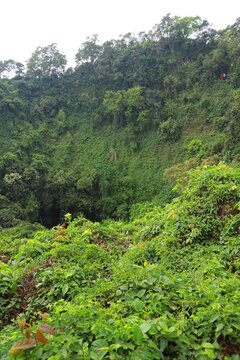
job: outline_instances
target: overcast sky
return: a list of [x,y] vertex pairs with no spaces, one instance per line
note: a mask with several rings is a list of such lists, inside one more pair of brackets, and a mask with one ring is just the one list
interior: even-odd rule
[[69,66],[74,66],[74,60],[76,52],[87,36],[98,34],[101,41],[117,39],[120,34],[124,35],[129,32],[136,33],[143,31],[149,31],[155,24],[160,22],[163,16],[169,13],[173,16],[200,16],[210,22],[215,29],[222,29],[229,25],[233,24],[240,15],[240,0],[228,0],[224,2],[216,0],[138,0],[25,0],[0,0],[1,17],[0,24],[0,60],[14,59],[23,63],[28,59],[38,46],[46,46],[52,43],[57,43],[59,51],[67,55]]

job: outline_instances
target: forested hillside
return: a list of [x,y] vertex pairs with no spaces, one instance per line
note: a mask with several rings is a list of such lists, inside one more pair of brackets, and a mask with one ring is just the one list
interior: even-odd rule
[[[75,216],[83,213],[88,219],[97,220],[109,218],[128,219],[132,203],[153,202],[157,204],[164,204],[175,196],[171,189],[175,183],[174,174],[198,165],[204,160],[215,155],[210,162],[221,160],[238,161],[240,128],[239,110],[240,106],[239,21],[221,31],[212,30],[207,21],[196,17],[179,18],[168,15],[148,33],[143,32],[135,36],[130,33],[99,45],[96,34],[81,45],[76,55],[76,67],[66,69],[66,57],[58,51],[56,43],[45,47],[38,47],[27,62],[26,68],[13,60],[0,61],[0,129],[0,226],[4,228],[17,225],[20,221],[37,222],[50,227],[62,221],[64,214],[70,212]],[[170,177],[164,177],[164,170],[177,165],[170,173]]]
[[151,31],[136,35],[128,34],[100,45],[96,34],[81,45],[76,55],[76,67],[66,69],[67,58],[58,51],[56,44],[37,48],[25,66],[12,60],[0,61],[0,339],[0,360],[102,360],[171,360],[240,359],[240,309],[239,305],[240,289],[239,223],[240,217],[240,59],[240,19],[224,30],[214,31],[206,21],[196,17],[179,18],[166,15]]

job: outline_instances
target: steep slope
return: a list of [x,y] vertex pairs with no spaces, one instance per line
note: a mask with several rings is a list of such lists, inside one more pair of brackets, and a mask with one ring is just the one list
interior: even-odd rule
[[[240,127],[239,122],[239,22],[218,33],[211,29],[206,21],[198,18],[172,18],[168,15],[156,27],[147,34],[142,33],[137,37],[130,35],[98,45],[95,37],[84,43],[76,55],[77,65],[75,69],[69,69],[64,73],[56,71],[50,74],[39,71],[52,63],[37,64],[36,72],[28,71],[10,80],[4,78],[0,82],[1,135],[0,143],[0,227],[14,226],[21,221],[39,222],[50,227],[63,220],[64,213],[70,212],[76,216],[82,212],[88,219],[97,220],[111,218],[128,218],[131,205],[138,202],[152,201],[162,205],[173,198],[172,187],[163,176],[164,170],[188,159],[194,159],[198,165],[203,159],[217,154],[219,158],[227,161],[238,160]],[[200,141],[201,146],[197,148],[192,146],[192,140]],[[221,80],[222,72],[226,73],[226,80]]]
[[[66,213],[66,223],[53,229],[37,233],[32,240],[22,239],[14,241],[1,236],[1,271],[4,276],[1,281],[1,300],[2,324],[0,353],[1,359],[12,359],[15,352],[16,359],[121,359],[222,359],[226,358],[238,359],[240,352],[239,332],[240,326],[239,299],[239,266],[240,170],[235,166],[222,163],[216,166],[204,166],[188,173],[190,178],[181,195],[163,208],[155,207],[148,209],[144,206],[138,210],[139,216],[129,223],[107,221],[101,224],[88,221],[80,216],[71,222],[71,215]],[[45,337],[37,336],[41,343],[35,344],[33,335],[41,325]],[[31,339],[22,342],[29,327]],[[23,335],[18,324],[14,325],[14,318],[24,330]],[[55,337],[48,335],[52,333],[55,328]],[[32,326],[25,325],[25,321]]]

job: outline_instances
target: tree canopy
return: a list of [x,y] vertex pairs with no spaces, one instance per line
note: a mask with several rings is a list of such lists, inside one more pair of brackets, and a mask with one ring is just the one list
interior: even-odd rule
[[54,43],[45,47],[38,47],[27,62],[27,71],[26,75],[30,77],[34,77],[38,78],[49,77],[54,75],[58,76],[64,73],[67,60],[65,55],[60,53],[57,48],[57,45]]
[[14,77],[19,75],[20,76],[24,75],[24,65],[19,62],[15,62],[14,60],[10,59],[9,60],[1,61],[0,62],[0,78],[9,78]]
[[[168,14],[152,30],[136,35],[129,33],[100,44],[96,34],[86,40],[76,54],[77,67],[65,72],[66,57],[58,51],[56,44],[37,48],[28,61],[25,74],[23,65],[12,60],[0,61],[0,129],[0,226],[4,227],[12,225],[19,221],[39,221],[48,226],[54,225],[61,220],[64,212],[70,212],[77,216],[82,211],[89,219],[127,218],[134,202],[156,201],[161,204],[172,198],[174,194],[171,189],[175,180],[167,182],[163,175],[166,169],[185,169],[183,163],[199,165],[202,160],[217,156],[220,160],[231,161],[238,158],[240,129],[239,120],[239,68],[239,19],[232,25],[221,31],[214,31],[206,21],[198,17],[172,17]],[[189,144],[198,144],[199,140],[202,144],[200,154],[188,150]],[[220,80],[223,71],[226,75],[224,81]]]

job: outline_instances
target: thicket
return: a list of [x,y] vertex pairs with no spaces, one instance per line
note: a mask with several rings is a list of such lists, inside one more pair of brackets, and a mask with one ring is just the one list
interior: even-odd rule
[[[50,227],[60,222],[66,212],[71,212],[75,217],[81,213],[91,220],[129,218],[132,204],[152,201],[156,204],[163,204],[175,197],[171,190],[173,183],[168,183],[163,176],[164,170],[186,160],[196,161],[199,165],[203,159],[217,154],[220,159],[228,161],[238,160],[240,127],[239,118],[239,70],[239,19],[231,26],[217,32],[210,27],[207,21],[196,17],[179,18],[168,15],[148,33],[127,34],[118,39],[99,44],[96,36],[89,38],[80,48],[76,56],[76,68],[66,70],[66,57],[59,53],[55,43],[43,48],[39,47],[28,61],[26,70],[23,65],[10,60],[0,62],[0,131],[0,228],[12,227],[25,221],[33,223],[38,222]],[[201,149],[188,149],[192,140],[202,142]],[[222,73],[226,73],[226,80],[219,79]]]
[[65,214],[65,223],[48,230],[38,231],[32,239],[12,239],[0,233],[1,272],[0,301],[1,324],[0,341],[0,356],[2,360],[23,359],[39,360],[88,359],[142,359],[146,360],[165,359],[240,359],[240,342],[239,338],[240,322],[239,299],[240,279],[239,237],[240,201],[240,169],[234,164],[219,163],[218,165],[204,165],[188,172],[188,182],[181,186],[181,195],[163,207],[142,205],[135,206],[132,222],[126,223],[110,220],[100,223],[87,220],[81,216],[72,220],[71,214]]

